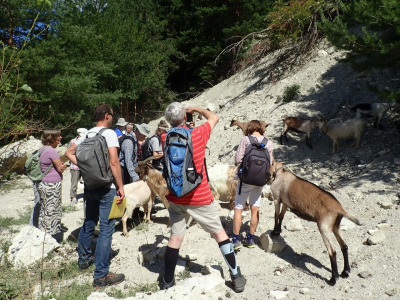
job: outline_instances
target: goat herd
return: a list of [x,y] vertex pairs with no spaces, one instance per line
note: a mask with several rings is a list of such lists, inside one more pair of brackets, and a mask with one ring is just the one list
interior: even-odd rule
[[[307,181],[302,179],[285,169],[281,163],[275,161],[270,170],[272,183],[270,187],[275,207],[275,224],[271,236],[280,236],[282,222],[287,208],[299,217],[306,220],[316,222],[324,243],[328,251],[331,264],[331,278],[327,284],[334,285],[339,276],[335,250],[332,244],[331,231],[336,237],[344,257],[344,268],[340,276],[344,278],[349,277],[350,269],[348,254],[348,248],[341,235],[340,228],[340,223],[343,217],[347,218],[357,224],[361,224],[358,219],[346,211],[332,194]],[[280,144],[284,135],[287,141],[287,134],[290,130],[307,134],[306,143],[312,149],[310,136],[313,129],[318,128],[333,140],[333,153],[338,149],[338,140],[354,138],[356,149],[360,144],[360,137],[365,123],[360,118],[363,113],[376,118],[375,125],[380,127],[382,118],[386,111],[393,107],[392,103],[371,103],[357,105],[351,108],[356,114],[356,118],[348,120],[338,124],[328,125],[327,121],[321,116],[315,120],[307,120],[294,117],[283,118],[284,128],[280,137]],[[144,206],[145,220],[150,223],[150,212],[156,195],[168,209],[169,204],[165,196],[169,193],[166,183],[160,172],[152,168],[151,162],[153,156],[140,162],[136,170],[141,180],[124,186],[127,201],[126,210],[122,220],[124,236],[128,236],[126,221],[132,215],[134,208]],[[214,198],[223,201],[228,201],[232,210],[236,191],[237,181],[235,177],[236,167],[222,164],[217,164],[208,170],[209,182]],[[231,126],[237,125],[246,134],[247,124],[232,120]],[[263,126],[268,127],[269,123],[264,122]]]

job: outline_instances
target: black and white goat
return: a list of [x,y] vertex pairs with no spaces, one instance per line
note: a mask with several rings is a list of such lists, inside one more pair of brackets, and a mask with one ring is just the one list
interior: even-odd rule
[[327,283],[334,286],[339,276],[335,250],[332,243],[331,234],[333,232],[341,248],[344,259],[344,269],[340,276],[344,278],[349,277],[350,269],[348,254],[348,247],[342,238],[340,224],[343,217],[347,218],[358,225],[362,225],[356,217],[345,211],[339,202],[332,194],[309,182],[296,176],[292,173],[284,169],[282,164],[275,161],[270,170],[271,176],[274,180],[271,186],[271,190],[275,206],[275,222],[274,229],[271,234],[273,236],[280,236],[282,223],[287,208],[296,215],[301,218],[310,221],[316,222],[324,243],[328,251],[331,264],[331,278]]
[[375,117],[375,119],[374,126],[377,127],[382,128],[381,123],[383,115],[390,109],[394,106],[395,102],[391,102],[393,103],[361,103],[354,106],[349,109],[353,111],[356,113],[356,118],[361,118],[361,115],[372,116],[370,117]]

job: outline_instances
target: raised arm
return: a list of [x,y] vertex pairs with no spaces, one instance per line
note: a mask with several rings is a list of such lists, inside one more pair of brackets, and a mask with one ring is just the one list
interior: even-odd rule
[[188,113],[192,114],[195,112],[199,113],[200,114],[210,123],[211,129],[211,130],[215,127],[219,120],[219,116],[216,114],[208,110],[198,107],[188,107],[184,110]]

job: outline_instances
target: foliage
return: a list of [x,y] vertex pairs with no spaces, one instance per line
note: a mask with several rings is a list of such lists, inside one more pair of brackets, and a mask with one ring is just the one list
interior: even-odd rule
[[181,279],[183,279],[181,280],[186,279],[191,277],[190,271],[188,267],[185,267],[185,269],[177,274],[177,278]]
[[300,90],[300,86],[296,84],[293,85],[285,87],[282,98],[283,102],[285,102],[286,103],[291,101],[299,94]]
[[[338,7],[340,13],[332,20],[327,18],[323,18],[320,26],[326,36],[333,44],[339,48],[351,51],[347,57],[356,70],[369,70],[372,68],[398,67],[400,63],[400,7],[397,0],[361,0],[353,1],[340,1]],[[400,84],[398,90],[394,92],[381,94],[381,96],[392,100],[399,100],[400,88]]]
[[[328,39],[338,47],[352,51],[353,55],[362,56],[368,59],[370,66],[377,65],[382,66],[391,66],[393,63],[398,64],[400,61],[400,7],[397,0],[375,0],[371,1],[363,0],[357,1],[341,1],[339,6],[341,13],[332,21],[325,18],[321,24]],[[367,64],[364,60],[363,65]]]

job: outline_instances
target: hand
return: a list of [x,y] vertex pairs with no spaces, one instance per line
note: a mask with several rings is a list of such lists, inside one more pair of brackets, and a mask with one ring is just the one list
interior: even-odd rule
[[192,113],[196,112],[196,107],[187,107],[186,109],[185,107],[185,112],[189,114],[194,114]]
[[122,204],[122,201],[125,196],[125,194],[123,189],[122,187],[117,190],[117,195],[120,197],[118,201],[117,199],[117,201],[118,206],[121,202]]

